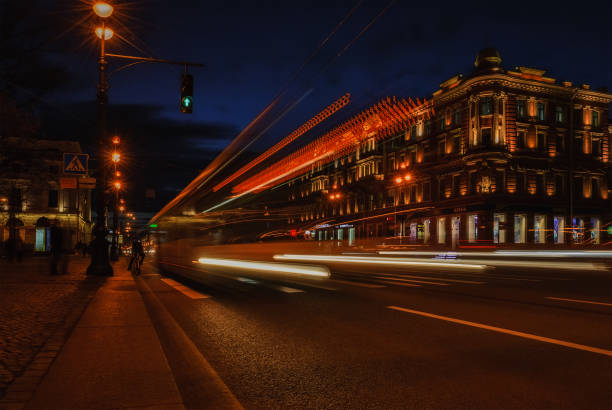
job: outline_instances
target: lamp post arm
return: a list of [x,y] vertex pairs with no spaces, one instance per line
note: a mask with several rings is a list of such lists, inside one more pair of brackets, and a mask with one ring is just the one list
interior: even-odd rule
[[205,67],[205,64],[188,62],[184,61],[179,61],[162,59],[145,57],[138,56],[122,55],[118,54],[106,53],[105,56],[114,58],[132,60],[136,60],[142,62],[149,62],[169,64],[176,65],[188,66],[201,67]]

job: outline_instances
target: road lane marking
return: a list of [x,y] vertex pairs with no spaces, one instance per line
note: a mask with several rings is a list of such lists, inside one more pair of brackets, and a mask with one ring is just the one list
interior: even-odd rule
[[435,285],[445,286],[449,285],[447,283],[435,282],[426,281],[413,279],[405,279],[393,277],[379,276],[375,276],[375,278],[393,282],[397,281],[400,282],[404,282],[417,283]]
[[336,279],[334,279],[331,281],[360,287],[371,288],[384,288],[387,286],[368,283],[367,283],[352,281],[348,281]]
[[400,274],[396,275],[388,274],[386,276],[390,278],[392,277],[395,278],[400,278],[405,279],[403,278],[425,279],[429,279],[440,280],[448,282],[453,282],[471,284],[485,284],[486,282],[477,281],[463,280],[454,279],[450,279],[439,277],[428,277],[424,276],[406,275]]
[[566,301],[580,303],[591,304],[607,306],[612,306],[612,303],[608,303],[593,301],[582,300],[574,299],[563,298],[553,297],[544,297],[547,299],[563,301]]
[[483,324],[463,320],[424,312],[395,306],[386,306],[390,309],[446,321],[465,325],[516,336],[537,341],[554,344],[571,348],[609,356],[612,356],[612,351],[600,348],[588,346],[551,338],[531,334]]
[[191,299],[201,299],[210,298],[210,296],[199,292],[188,287],[172,279],[164,278],[160,281],[162,281]]
[[306,291],[299,289],[298,289],[282,286],[277,286],[274,288],[285,293],[302,293]]
[[388,281],[384,280],[379,280],[378,283],[382,283],[399,286],[412,287],[421,287],[421,285],[413,283],[397,282]]

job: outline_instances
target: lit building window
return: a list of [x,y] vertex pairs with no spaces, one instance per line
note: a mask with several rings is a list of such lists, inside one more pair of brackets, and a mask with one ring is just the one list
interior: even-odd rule
[[439,219],[438,217],[438,243],[441,244],[445,244],[446,242],[446,228],[445,219],[444,217],[440,217]]
[[562,123],[564,119],[563,118],[564,111],[562,106],[556,106],[555,115],[555,119],[557,123]]
[[534,243],[545,243],[545,237],[546,219],[545,215],[535,215],[534,220]]
[[431,221],[428,219],[424,221],[423,226],[423,239],[424,243],[429,243],[430,239],[430,225]]
[[545,118],[545,107],[544,103],[540,102],[538,102],[537,105],[537,118],[539,121],[543,121]]
[[599,115],[598,111],[593,110],[591,111],[592,115],[592,125],[594,128],[598,128],[599,126]]
[[490,97],[486,97],[488,98],[484,98],[481,100],[480,109],[480,114],[483,115],[488,115],[492,113],[492,101]]
[[591,226],[590,235],[591,243],[595,244],[599,244],[600,242],[600,220],[597,218],[591,218]]
[[563,216],[555,216],[553,220],[553,239],[555,244],[560,244],[564,243],[565,220]]
[[514,215],[514,243],[520,244],[525,243],[526,233],[526,219],[525,215]]
[[505,214],[494,214],[494,224],[493,235],[494,243],[505,243],[505,230],[502,225],[505,223]]
[[574,243],[582,243],[584,234],[584,221],[580,218],[573,218],[573,224],[572,235]]
[[525,118],[525,100],[519,100],[517,103],[517,116],[520,120],[521,119]]
[[477,241],[478,237],[478,216],[476,215],[469,215],[468,218],[468,241],[473,243]]
[[460,125],[460,112],[458,109],[454,111],[453,116],[453,122],[455,126]]

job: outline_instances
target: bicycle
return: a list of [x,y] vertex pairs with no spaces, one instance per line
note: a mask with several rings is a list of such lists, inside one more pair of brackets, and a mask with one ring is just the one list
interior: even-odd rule
[[136,255],[132,263],[131,270],[131,271],[133,275],[137,276],[141,274],[141,266],[143,259],[140,255]]

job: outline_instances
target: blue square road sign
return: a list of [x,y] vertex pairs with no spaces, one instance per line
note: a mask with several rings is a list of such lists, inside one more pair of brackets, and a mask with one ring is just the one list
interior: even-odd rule
[[88,154],[72,153],[63,153],[64,174],[77,175],[87,175],[88,171]]

